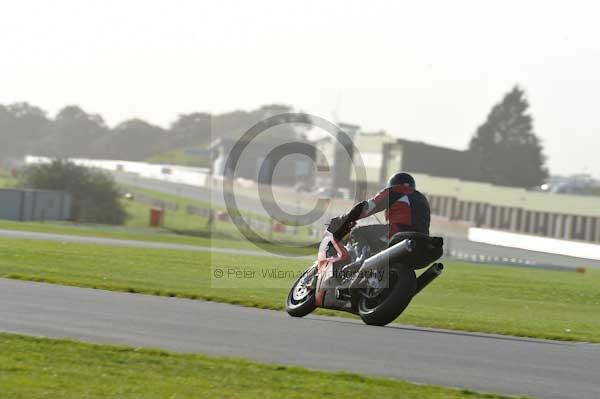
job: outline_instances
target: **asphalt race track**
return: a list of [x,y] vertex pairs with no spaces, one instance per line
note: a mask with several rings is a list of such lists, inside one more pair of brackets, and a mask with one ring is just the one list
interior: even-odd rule
[[215,303],[86,289],[12,280],[0,279],[0,331],[52,337],[67,337],[87,341],[159,348],[183,352],[199,352],[214,355],[238,356],[264,362],[291,364],[330,370],[343,370],[433,384],[466,388],[499,393],[527,395],[542,398],[600,398],[600,345],[592,344],[534,340],[511,337],[417,328],[408,326],[371,327],[352,320],[312,316],[296,320],[284,313]]

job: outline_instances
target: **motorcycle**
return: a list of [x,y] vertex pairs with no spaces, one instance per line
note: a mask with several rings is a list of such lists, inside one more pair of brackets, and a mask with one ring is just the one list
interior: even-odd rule
[[[356,314],[368,325],[384,326],[397,318],[408,306],[413,298],[442,273],[444,267],[442,263],[433,263],[443,255],[443,238],[417,233],[402,233],[395,235],[387,245],[387,226],[381,225],[362,226],[355,228],[355,223],[340,227],[328,230],[321,242],[316,262],[302,274],[293,284],[286,300],[286,310],[292,317],[302,317],[309,314],[318,308],[339,310]],[[417,277],[415,271],[428,266],[427,270]]]

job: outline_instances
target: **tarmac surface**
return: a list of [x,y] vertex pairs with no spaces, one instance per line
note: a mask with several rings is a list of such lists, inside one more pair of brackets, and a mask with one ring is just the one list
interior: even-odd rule
[[58,338],[66,337],[85,341],[164,349],[180,352],[199,352],[212,355],[236,356],[263,362],[297,365],[318,369],[348,371],[431,384],[458,387],[505,394],[527,395],[540,398],[600,398],[600,345],[593,344],[537,340],[514,337],[420,328],[400,325],[381,327],[367,326],[356,320],[317,316],[295,319],[283,312],[255,309],[217,303],[104,291],[39,283],[0,279],[0,331]]

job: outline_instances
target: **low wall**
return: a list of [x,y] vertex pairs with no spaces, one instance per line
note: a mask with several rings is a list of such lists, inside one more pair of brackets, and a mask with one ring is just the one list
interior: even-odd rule
[[470,241],[534,251],[589,259],[600,260],[600,245],[541,237],[502,231],[477,228],[470,228],[467,236]]

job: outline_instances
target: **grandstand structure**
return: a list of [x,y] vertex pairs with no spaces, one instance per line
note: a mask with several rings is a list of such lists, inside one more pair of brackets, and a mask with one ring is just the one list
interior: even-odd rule
[[469,222],[472,226],[508,231],[545,237],[594,243],[600,243],[600,201],[599,197],[540,192],[449,178],[437,177],[414,173],[420,190],[428,196],[432,210],[432,214],[452,220]]

